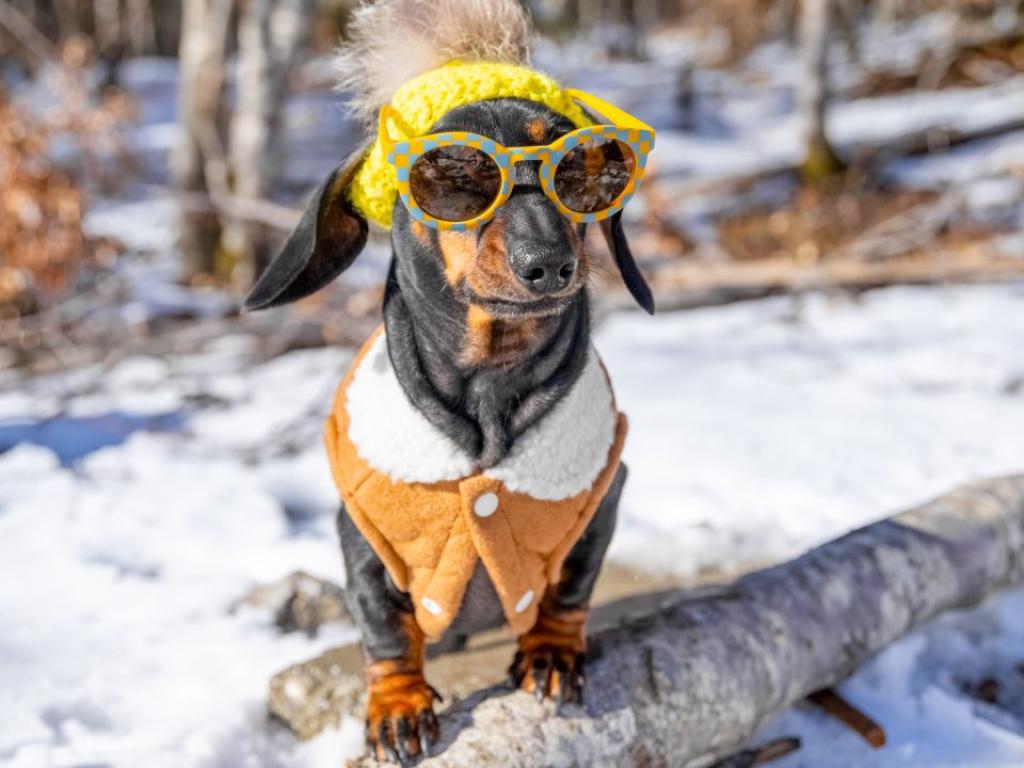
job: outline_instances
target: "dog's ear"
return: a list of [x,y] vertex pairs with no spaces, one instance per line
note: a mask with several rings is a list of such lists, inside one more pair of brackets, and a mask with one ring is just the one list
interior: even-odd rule
[[626,287],[637,302],[647,313],[653,315],[655,311],[655,304],[652,292],[634,259],[624,232],[621,219],[622,212],[620,211],[601,221],[600,226],[609,248],[613,255]]
[[365,147],[359,150],[333,172],[315,193],[307,209],[281,251],[264,272],[246,299],[244,305],[245,310],[265,309],[301,299],[324,287],[351,265],[366,243],[368,227],[365,218],[353,209],[347,195],[347,187],[361,164],[365,153]]

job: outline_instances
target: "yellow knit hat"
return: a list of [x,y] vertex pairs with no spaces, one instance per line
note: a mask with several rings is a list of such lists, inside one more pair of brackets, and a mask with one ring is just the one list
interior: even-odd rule
[[[414,136],[422,135],[447,112],[456,107],[478,101],[499,98],[521,98],[537,102],[564,116],[580,128],[591,122],[576,102],[554,79],[527,67],[507,63],[454,61],[443,66],[426,72],[405,83],[392,97],[391,103]],[[372,222],[385,229],[390,229],[393,206],[397,195],[397,180],[394,167],[388,162],[379,138],[369,149],[349,188],[349,195],[355,209]]]

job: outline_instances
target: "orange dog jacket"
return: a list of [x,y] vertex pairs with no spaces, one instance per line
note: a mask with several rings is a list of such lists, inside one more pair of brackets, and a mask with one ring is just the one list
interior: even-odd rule
[[505,460],[482,470],[466,452],[418,411],[402,390],[389,358],[384,330],[380,328],[361,349],[339,387],[325,427],[325,439],[333,477],[351,519],[380,558],[397,588],[411,595],[418,624],[429,640],[438,640],[457,615],[478,561],[482,562],[498,594],[509,626],[518,635],[532,627],[546,587],[558,582],[564,560],[589,523],[615,476],[627,428],[625,417],[617,412],[609,380],[593,348],[581,374],[566,395],[539,421],[517,439]]

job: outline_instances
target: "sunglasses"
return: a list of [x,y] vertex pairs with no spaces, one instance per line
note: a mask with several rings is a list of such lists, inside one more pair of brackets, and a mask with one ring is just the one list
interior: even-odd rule
[[390,135],[391,122],[401,129],[405,126],[398,112],[387,104],[380,112],[379,137],[388,161],[396,170],[399,195],[412,216],[425,224],[441,230],[468,230],[490,220],[513,192],[512,169],[520,162],[540,162],[540,183],[545,194],[565,216],[577,223],[597,222],[620,211],[639,188],[648,155],[654,145],[655,131],[643,122],[598,97],[570,88],[567,92],[582,105],[612,122],[575,129],[546,146],[505,147],[484,135],[454,130],[396,142]]

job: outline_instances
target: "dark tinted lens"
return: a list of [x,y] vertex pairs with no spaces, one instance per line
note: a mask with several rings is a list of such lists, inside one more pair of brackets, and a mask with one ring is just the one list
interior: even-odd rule
[[629,146],[614,139],[593,138],[582,142],[563,157],[555,171],[554,184],[557,196],[568,209],[583,213],[590,213],[607,209],[626,187],[634,172],[635,158]]
[[499,194],[501,186],[500,170],[495,161],[481,150],[463,145],[451,145],[430,150],[418,158],[411,168],[409,177],[411,193],[419,206],[427,213],[435,218],[447,221],[464,221],[474,218],[487,209]]

